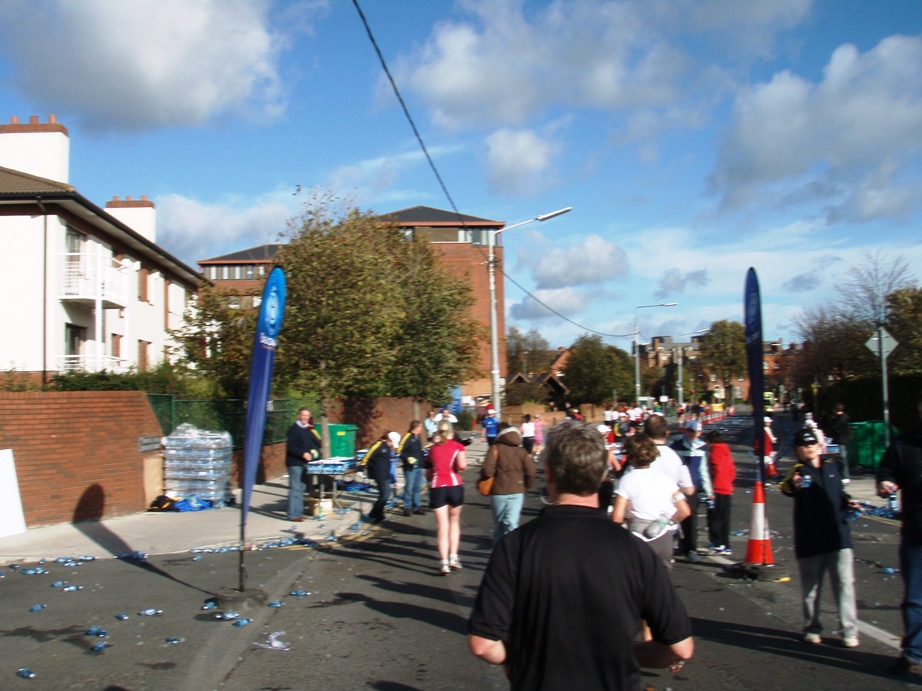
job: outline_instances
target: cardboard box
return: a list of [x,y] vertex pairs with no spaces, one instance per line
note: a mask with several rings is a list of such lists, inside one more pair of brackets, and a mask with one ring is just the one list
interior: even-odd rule
[[305,513],[310,516],[317,516],[321,509],[325,515],[333,512],[333,503],[332,499],[326,499],[320,500],[316,498],[308,498],[305,503]]

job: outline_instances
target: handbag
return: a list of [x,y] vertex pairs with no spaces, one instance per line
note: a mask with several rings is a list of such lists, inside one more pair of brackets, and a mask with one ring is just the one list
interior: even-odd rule
[[487,477],[489,478],[482,479],[477,482],[477,489],[480,494],[484,496],[490,496],[494,480],[494,477]]

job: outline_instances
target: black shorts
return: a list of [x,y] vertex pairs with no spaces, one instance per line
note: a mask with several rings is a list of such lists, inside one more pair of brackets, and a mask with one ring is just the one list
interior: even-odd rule
[[430,488],[429,492],[430,506],[431,509],[437,509],[447,505],[451,507],[457,507],[463,505],[464,501],[464,485],[453,486],[434,488]]

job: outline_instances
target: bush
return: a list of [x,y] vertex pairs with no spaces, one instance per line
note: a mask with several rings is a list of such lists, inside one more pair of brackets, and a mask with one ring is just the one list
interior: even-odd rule
[[470,431],[474,429],[474,424],[476,417],[475,413],[470,410],[463,410],[456,415],[458,421],[456,427],[462,431]]

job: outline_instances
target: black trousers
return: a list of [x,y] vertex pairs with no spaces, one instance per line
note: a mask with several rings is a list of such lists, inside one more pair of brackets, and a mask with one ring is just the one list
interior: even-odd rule
[[373,520],[383,520],[385,517],[385,506],[390,494],[391,485],[389,476],[386,475],[378,477],[372,478],[376,484],[379,494],[378,498],[369,513],[369,517]]
[[730,547],[729,537],[730,519],[731,495],[721,494],[714,494],[714,508],[708,510],[708,527],[709,541],[715,546],[719,546]]
[[680,542],[680,553],[686,556],[689,552],[697,550],[697,511],[699,507],[701,496],[697,491],[693,495],[685,497],[691,511],[691,513],[689,517],[682,521],[681,525],[682,535]]

